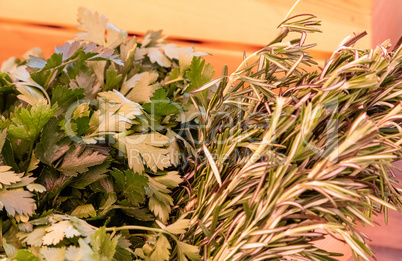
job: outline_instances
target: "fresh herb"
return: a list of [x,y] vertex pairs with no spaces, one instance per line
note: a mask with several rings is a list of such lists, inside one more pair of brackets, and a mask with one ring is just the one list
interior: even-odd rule
[[[315,45],[304,45],[308,33],[318,32],[319,21],[312,15],[289,16],[279,25],[279,35],[264,48],[245,58],[236,71],[229,75],[225,67],[222,76],[213,80],[216,70],[191,48],[178,47],[165,41],[160,31],[147,33],[141,43],[113,25],[105,17],[82,8],[79,12],[79,34],[75,40],[58,47],[48,60],[32,55],[28,61],[14,59],[7,64],[8,72],[0,74],[0,94],[5,102],[1,103],[0,144],[2,163],[0,169],[0,199],[2,231],[2,256],[14,260],[284,260],[292,259],[333,260],[339,255],[319,248],[313,243],[330,235],[348,243],[357,258],[368,260],[373,255],[364,236],[355,226],[356,222],[373,225],[372,216],[382,213],[387,217],[388,209],[400,209],[402,202],[401,190],[392,174],[392,162],[402,158],[402,107],[400,102],[402,90],[402,45],[390,50],[388,41],[373,50],[358,49],[352,45],[363,35],[347,38],[318,72],[308,68],[316,64],[307,51]],[[285,41],[290,33],[300,38]]]

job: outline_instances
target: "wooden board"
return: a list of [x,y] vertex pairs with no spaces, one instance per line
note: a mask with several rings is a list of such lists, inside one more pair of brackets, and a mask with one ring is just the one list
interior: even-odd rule
[[[97,0],[73,0],[65,1],[43,0],[20,0],[16,1],[0,0],[0,19],[7,20],[28,21],[32,23],[47,24],[75,28],[77,8],[81,5],[106,15],[113,24],[134,33],[143,33],[149,29],[157,30],[163,29],[167,35],[179,38],[208,41],[223,41],[247,44],[264,45],[277,34],[276,27],[282,21],[293,4],[296,0],[201,0],[119,0],[115,1]],[[334,50],[340,41],[348,35],[366,30],[371,33],[371,0],[336,0],[305,0],[300,2],[294,13],[312,13],[317,15],[322,22],[323,33],[312,36],[309,41],[318,43],[318,50],[325,51]],[[370,46],[371,38],[367,37],[359,41],[359,46],[366,48]]]
[[[78,31],[72,28],[57,28],[21,23],[0,22],[0,34],[2,38],[7,40],[0,41],[0,63],[13,56],[20,57],[27,51],[37,46],[42,49],[45,57],[49,57],[54,51],[55,46],[59,46],[68,40],[74,39],[75,35]],[[244,52],[251,54],[264,46],[229,43],[225,42],[205,42],[201,41],[196,43],[177,39],[167,39],[171,42],[181,46],[193,46],[197,50],[212,54],[205,57],[208,62],[214,65],[218,77],[224,65],[229,66],[229,72],[233,72],[242,61]],[[324,64],[324,60],[330,56],[329,52],[313,51],[310,54],[318,61],[321,66]]]

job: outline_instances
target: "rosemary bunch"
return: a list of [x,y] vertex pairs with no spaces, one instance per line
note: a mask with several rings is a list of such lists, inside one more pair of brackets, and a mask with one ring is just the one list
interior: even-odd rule
[[[199,128],[197,152],[190,170],[184,177],[190,185],[177,196],[178,213],[190,212],[191,220],[188,231],[180,237],[190,243],[199,246],[204,260],[279,260],[296,258],[302,260],[333,260],[340,253],[330,253],[315,246],[314,242],[329,235],[348,244],[352,249],[355,256],[368,260],[373,254],[366,242],[366,236],[356,229],[356,223],[373,225],[372,216],[401,207],[402,201],[401,190],[392,174],[392,162],[401,159],[402,130],[401,125],[402,45],[389,52],[389,43],[385,42],[374,50],[364,50],[353,47],[353,43],[363,35],[346,38],[320,72],[306,72],[305,67],[315,63],[306,51],[313,46],[303,44],[308,33],[318,31],[315,26],[320,24],[314,16],[305,14],[289,18],[280,25],[280,35],[266,47],[246,58],[236,71],[229,76],[225,70],[221,78],[194,91],[194,107],[202,107],[200,94],[219,81],[218,86],[208,103]],[[292,32],[300,32],[300,37],[287,42],[283,40]]]

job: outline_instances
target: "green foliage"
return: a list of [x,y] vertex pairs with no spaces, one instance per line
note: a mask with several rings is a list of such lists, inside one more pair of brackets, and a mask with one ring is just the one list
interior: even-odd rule
[[40,140],[36,146],[35,153],[36,157],[38,157],[42,163],[46,164],[50,166],[57,160],[65,154],[70,148],[71,140],[65,137],[65,135],[60,129],[58,125],[58,121],[56,118],[52,118],[44,127]]
[[71,215],[80,218],[85,218],[92,217],[96,216],[96,211],[93,206],[92,204],[83,204],[85,205],[80,205],[75,208],[72,212]]
[[[399,187],[392,176],[392,161],[401,159],[401,121],[400,88],[402,81],[402,45],[391,52],[388,41],[375,50],[362,50],[349,46],[361,36],[353,37],[334,53],[331,61],[326,64],[321,72],[306,73],[305,67],[314,63],[306,52],[307,46],[302,45],[303,38],[289,42],[281,41],[291,32],[315,32],[314,26],[319,24],[312,15],[300,15],[289,19],[280,25],[280,36],[266,47],[245,58],[236,71],[204,85],[192,92],[196,98],[199,92],[212,91],[208,104],[200,98],[193,101],[199,112],[206,111],[205,124],[199,131],[196,159],[203,158],[194,163],[193,170],[185,177],[191,179],[191,192],[182,189],[183,197],[176,204],[182,207],[181,213],[189,213],[189,227],[183,237],[200,246],[203,260],[294,260],[334,260],[337,255],[321,249],[314,243],[327,235],[337,235],[350,246],[357,258],[369,260],[373,253],[364,240],[364,236],[356,227],[356,223],[373,225],[371,213],[387,213],[388,209],[396,209],[402,207],[402,199]],[[384,80],[393,75],[391,83]],[[178,258],[184,257],[178,249]],[[381,95],[386,89],[388,94]]]
[[106,233],[106,231],[104,227],[102,227],[99,229],[94,233],[90,236],[90,242],[94,255],[93,259],[96,260],[113,260],[116,250],[116,245],[117,247],[119,237],[112,237],[110,234]]
[[[0,108],[2,115],[0,122],[0,216],[2,223],[2,257],[14,260],[179,260],[331,260],[338,255],[319,248],[314,243],[327,235],[340,236],[352,249],[356,256],[368,260],[372,254],[355,222],[372,225],[372,213],[384,213],[402,206],[401,189],[389,174],[392,162],[402,158],[401,95],[402,46],[390,51],[388,41],[371,51],[352,47],[359,35],[346,40],[320,72],[306,72],[306,66],[316,65],[306,51],[313,45],[304,45],[305,35],[318,31],[319,23],[313,15],[299,15],[285,20],[279,27],[279,35],[264,48],[245,58],[236,71],[229,75],[226,68],[221,77],[213,80],[216,71],[193,48],[178,47],[165,41],[160,31],[148,31],[141,42],[114,26],[102,15],[80,7],[78,19],[80,33],[75,40],[58,47],[50,58],[44,60],[37,51],[27,60],[10,59],[4,68],[15,68],[0,75]],[[283,41],[290,32],[302,33],[299,39]]]
[[[133,224],[145,224],[142,228],[153,228],[154,221],[168,223],[174,202],[170,194],[182,181],[180,174],[169,169],[179,164],[181,148],[174,138],[174,146],[170,145],[166,133],[174,133],[181,126],[177,118],[183,97],[182,89],[174,86],[167,92],[163,86],[164,79],[180,65],[182,76],[187,72],[192,57],[198,54],[191,48],[180,48],[162,41],[161,32],[149,32],[141,45],[134,37],[129,39],[126,32],[109,23],[105,17],[82,8],[79,12],[79,29],[84,31],[76,39],[56,48],[55,53],[45,60],[39,52],[31,52],[28,61],[10,60],[6,67],[17,69],[0,75],[0,95],[6,95],[9,102],[0,104],[4,116],[1,120],[1,155],[6,165],[0,171],[0,205],[4,210],[1,218],[10,225],[3,227],[3,235],[14,232],[15,244],[4,242],[4,249],[9,258],[51,260],[133,260],[135,250],[146,244],[154,245],[152,229],[149,235],[131,235],[128,229],[115,236],[109,234],[104,226],[117,227]],[[153,258],[159,258],[160,252],[168,260],[176,255],[172,250],[174,239],[161,235],[160,240],[168,241],[169,251],[163,245],[154,250]],[[181,78],[181,85],[188,85],[187,79]]]
[[102,154],[98,151],[92,149],[88,147],[81,145],[77,145],[76,146],[72,146],[69,150],[65,155],[61,164],[58,169],[66,176],[75,176],[79,173],[83,173],[89,170],[87,168],[94,166],[102,164],[105,160],[107,156]]
[[160,88],[154,92],[152,97],[149,99],[151,99],[151,103],[147,103],[143,105],[143,107],[147,112],[152,114],[155,115],[164,116],[172,114],[177,114],[179,111],[179,106],[181,106],[176,103],[172,103],[167,96],[167,95],[163,88]]
[[11,118],[11,123],[8,129],[8,133],[19,139],[30,141],[34,141],[38,136],[43,127],[53,116],[57,109],[57,106],[50,107],[45,100],[41,100],[43,101],[37,103],[26,109],[22,107],[18,107],[14,112],[14,114]]
[[40,259],[30,251],[29,250],[19,249],[17,253],[11,260],[22,261],[37,261]]
[[112,89],[122,81],[122,74],[118,74],[118,73],[114,64],[113,64],[109,66],[106,72],[105,79],[105,87],[103,88],[106,92],[106,90],[110,90]]
[[138,206],[143,203],[144,203],[145,199],[145,187],[147,187],[148,181],[148,177],[135,173],[131,170],[126,170],[124,173],[117,169],[115,169],[109,173],[115,178],[115,186],[116,190],[127,198],[133,206]]
[[209,82],[214,78],[215,72],[212,65],[208,63],[209,64],[205,65],[205,60],[200,57],[194,57],[192,61],[190,67],[188,72],[187,70],[186,76],[189,80],[190,84],[189,85],[186,89],[186,92],[190,92],[200,87]]
[[167,238],[163,235],[160,235],[157,240],[155,244],[155,247],[150,257],[150,260],[155,261],[159,260],[164,261],[168,261],[170,256],[170,251],[171,247],[169,242]]
[[51,101],[52,105],[57,103],[59,109],[58,112],[65,112],[74,102],[79,101],[79,100],[84,98],[84,89],[70,89],[66,87],[61,85],[57,85],[53,91],[52,94]]

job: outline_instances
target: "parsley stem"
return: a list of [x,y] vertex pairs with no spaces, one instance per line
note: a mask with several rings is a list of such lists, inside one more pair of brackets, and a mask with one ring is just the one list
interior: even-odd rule
[[181,77],[181,76],[177,78],[166,82],[164,83],[165,87],[168,83],[169,84],[183,80],[184,80],[183,77]]
[[147,227],[135,225],[128,225],[126,226],[116,227],[112,227],[106,228],[106,231],[111,232],[119,231],[124,230],[143,230],[157,232],[164,233],[168,233],[168,232],[162,229],[158,228]]
[[177,237],[173,234],[163,229],[157,228],[140,226],[136,225],[126,225],[128,226],[114,227],[110,227],[105,229],[107,232],[111,232],[116,233],[117,231],[126,230],[141,230],[150,231],[167,234],[168,235],[177,242],[179,241]]
[[34,87],[36,87],[36,88],[40,89],[45,96],[48,101],[49,105],[51,105],[51,100],[47,92],[42,86],[38,85]]
[[[31,141],[29,149],[28,158],[28,163],[30,164],[32,158],[33,150],[34,143],[37,137],[34,139],[32,140],[34,141]],[[28,172],[29,164],[26,170],[25,169],[25,174],[29,173]],[[50,100],[49,101],[50,103]]]

